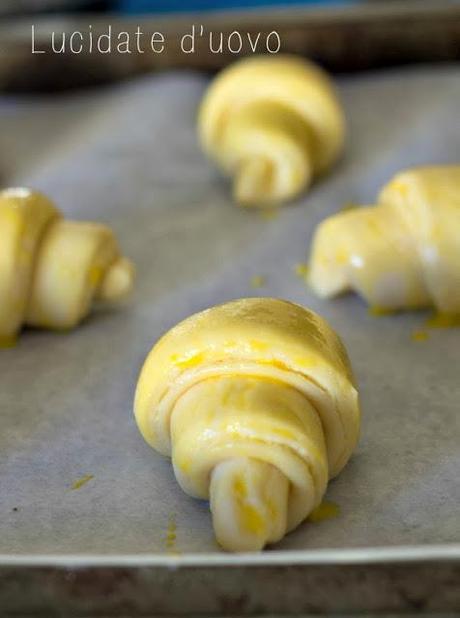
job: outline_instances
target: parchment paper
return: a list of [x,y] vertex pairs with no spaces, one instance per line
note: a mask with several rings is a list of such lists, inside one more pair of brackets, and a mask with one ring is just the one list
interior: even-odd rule
[[[355,456],[339,478],[331,483],[326,497],[340,505],[340,516],[317,524],[304,524],[275,548],[291,550],[446,543],[460,541],[459,501],[460,497],[460,329],[432,331],[427,342],[412,342],[411,333],[424,321],[424,313],[377,318],[369,316],[363,302],[353,295],[328,303],[315,298],[293,271],[294,264],[304,261],[315,224],[348,201],[371,203],[381,185],[402,167],[426,163],[459,162],[460,68],[443,66],[418,68],[340,79],[350,130],[346,155],[336,170],[296,204],[269,222],[256,214],[240,211],[230,200],[228,186],[200,153],[195,134],[195,110],[206,83],[204,76],[187,74],[152,76],[108,89],[70,96],[0,101],[0,169],[2,185],[28,185],[49,193],[70,217],[107,221],[113,225],[127,254],[138,264],[137,289],[130,303],[121,309],[96,315],[69,336],[27,330],[16,348],[0,351],[0,553],[35,554],[46,553],[119,554],[216,551],[207,504],[187,497],[176,484],[170,464],[144,443],[133,421],[132,402],[137,375],[150,346],[164,331],[189,314],[216,303],[241,296],[264,295],[283,297],[306,305],[323,314],[343,336],[359,380],[363,413],[362,437]],[[253,290],[250,281],[257,274],[266,277],[266,286]],[[73,483],[88,473],[95,477],[77,490],[70,489]],[[168,527],[177,526],[175,543],[167,543]]]

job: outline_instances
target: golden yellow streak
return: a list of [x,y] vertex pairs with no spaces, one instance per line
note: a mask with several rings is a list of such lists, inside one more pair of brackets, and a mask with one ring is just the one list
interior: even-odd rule
[[265,519],[257,509],[248,502],[248,489],[244,478],[238,475],[233,482],[233,491],[236,499],[239,517],[242,528],[251,533],[255,534],[259,534],[265,530]]
[[259,211],[260,215],[263,219],[267,221],[276,219],[279,215],[279,208],[270,207],[268,208],[264,208]]
[[9,337],[0,337],[0,349],[9,349],[14,348],[17,344],[17,338],[13,336]]
[[247,498],[247,487],[245,481],[241,476],[237,476],[234,480],[233,487],[234,492],[236,497],[239,499],[243,499]]
[[297,276],[301,278],[305,281],[306,281],[309,273],[309,265],[306,263],[299,263],[294,266],[294,270]]
[[79,489],[87,483],[94,478],[94,475],[89,474],[84,476],[73,483],[71,487],[72,490],[75,490]]
[[250,340],[249,345],[250,343],[251,348],[256,351],[263,352],[267,351],[268,347],[269,347],[268,344],[262,341],[254,340]]
[[323,501],[320,505],[311,512],[308,518],[309,522],[317,523],[329,519],[337,517],[340,513],[340,507],[336,503],[328,501]]
[[266,282],[266,277],[262,275],[256,275],[251,278],[251,287],[254,288],[260,288],[264,286]]
[[89,274],[89,281],[91,285],[95,287],[98,286],[102,279],[104,273],[103,270],[100,266],[93,266],[90,271]]
[[170,359],[179,367],[184,368],[188,368],[193,367],[201,363],[204,359],[204,352],[199,352],[187,357],[178,358],[174,356]]
[[242,527],[249,532],[254,534],[258,534],[262,533],[265,529],[265,520],[256,508],[246,502],[239,505],[239,511],[241,518]]
[[425,331],[421,330],[416,330],[412,332],[411,337],[412,341],[417,342],[422,342],[426,341],[429,337],[429,333]]
[[346,202],[340,207],[339,212],[344,212],[352,210],[358,207],[358,205],[352,202]]
[[374,317],[379,317],[390,316],[396,314],[398,311],[394,309],[375,305],[368,308],[368,314]]
[[166,546],[168,550],[174,550],[177,537],[177,526],[176,521],[174,516],[170,516],[166,536]]
[[425,322],[425,326],[428,328],[451,328],[460,327],[460,314],[434,313]]

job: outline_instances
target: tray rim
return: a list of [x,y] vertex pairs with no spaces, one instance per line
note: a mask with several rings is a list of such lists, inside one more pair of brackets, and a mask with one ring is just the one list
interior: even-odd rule
[[[276,550],[259,553],[228,554],[216,552],[173,554],[162,553],[148,554],[0,554],[0,568],[9,567],[27,568],[32,567],[80,568],[87,567],[159,567],[172,568],[210,566],[223,567],[254,566],[264,567],[290,565],[350,565],[431,562],[460,562],[460,540],[459,543],[418,545],[376,546],[353,548],[301,550]],[[403,17],[416,13],[425,19],[434,14],[450,15],[460,18],[460,2],[453,0],[429,0],[422,5],[410,0],[398,0],[391,3],[382,1],[368,4],[359,3],[352,5],[331,4],[326,7],[293,5],[288,10],[275,6],[268,9],[224,10],[205,12],[181,12],[171,15],[158,14],[121,16],[116,14],[108,14],[104,16],[92,15],[91,20],[96,28],[109,20],[117,26],[127,28],[131,25],[139,23],[161,26],[169,24],[168,30],[176,28],[190,20],[213,24],[220,20],[232,22],[238,19],[263,21],[275,17],[283,23],[298,17],[307,17],[311,23],[356,20],[360,21],[396,17]],[[87,22],[89,16],[70,14],[65,19],[34,15],[33,22],[41,28],[54,27],[58,24],[73,27]],[[20,27],[29,25],[32,17],[3,19],[0,25],[0,36],[7,40],[17,37],[21,40],[25,36]]]
[[268,551],[259,553],[228,554],[215,552],[180,554],[115,554],[111,555],[93,554],[39,554],[35,555],[19,554],[0,554],[0,568],[9,567],[33,567],[76,568],[123,568],[150,567],[175,569],[185,567],[238,567],[242,566],[269,567],[298,565],[313,566],[384,564],[407,564],[433,562],[460,562],[460,543],[385,547],[369,547],[346,549],[333,549]]

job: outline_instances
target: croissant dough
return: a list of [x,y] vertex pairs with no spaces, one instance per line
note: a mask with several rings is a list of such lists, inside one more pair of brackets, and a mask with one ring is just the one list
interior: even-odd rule
[[204,150],[226,174],[234,178],[234,197],[237,202],[249,206],[261,206],[280,203],[293,198],[308,187],[313,177],[326,171],[334,163],[343,148],[345,125],[342,110],[331,81],[321,69],[308,61],[286,55],[255,57],[238,61],[218,75],[205,94],[199,113],[199,134]]
[[414,308],[434,305],[440,313],[460,314],[460,165],[415,168],[398,174],[381,190],[377,205],[353,209],[328,218],[319,225],[312,246],[309,281],[315,292],[322,297],[334,296],[350,289],[354,290],[373,306],[391,309]]
[[346,352],[339,338],[322,318],[297,305],[279,299],[254,298],[233,301],[193,315],[169,331],[153,348],[146,360],[139,379],[135,400],[135,416],[142,435],[151,446],[164,455],[171,456],[177,481],[189,495],[210,500],[214,528],[218,541],[225,549],[234,551],[257,550],[278,540],[301,523],[320,502],[330,477],[337,475],[349,459],[358,439],[360,417],[357,392]]
[[54,204],[42,194],[25,189],[8,189],[0,193],[0,343],[12,342],[24,324],[55,329],[69,329],[74,327],[89,313],[93,300],[98,299],[113,303],[132,289],[134,271],[131,262],[121,256],[114,236],[110,229],[100,224],[64,221]]

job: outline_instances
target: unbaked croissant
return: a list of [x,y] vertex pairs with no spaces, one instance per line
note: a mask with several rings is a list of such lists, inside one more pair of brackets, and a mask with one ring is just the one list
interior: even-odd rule
[[339,338],[322,318],[299,306],[283,300],[264,298],[249,298],[230,302],[193,315],[169,331],[155,346],[147,358],[138,383],[135,401],[135,416],[142,435],[151,446],[164,455],[171,456],[177,481],[185,492],[194,497],[209,499],[216,537],[222,548],[233,551],[258,550],[281,539],[287,532],[297,527],[321,501],[329,479],[339,473],[349,458],[357,442],[360,420],[357,392],[346,352]]
[[275,56],[260,56],[242,60],[222,72],[211,84],[203,99],[199,115],[199,133],[204,150],[234,182],[234,197],[237,202],[249,206],[262,206],[281,203],[294,197],[307,188],[313,177],[326,171],[333,163],[341,152],[344,140],[344,117],[334,89],[329,78],[320,68],[309,62],[292,56],[279,55]]
[[433,305],[442,313],[460,313],[460,165],[416,168],[399,174],[382,189],[376,206],[357,208],[332,216],[321,223],[314,238],[311,256],[309,281],[318,295],[328,297],[353,289],[373,306],[389,309],[415,308]]
[[133,283],[134,271],[131,262],[121,256],[114,236],[109,228],[104,225],[63,220],[53,203],[44,195],[25,189],[19,188],[0,191],[0,344],[12,342],[23,325],[61,329],[73,329],[89,312],[94,300],[116,301],[130,291]]

